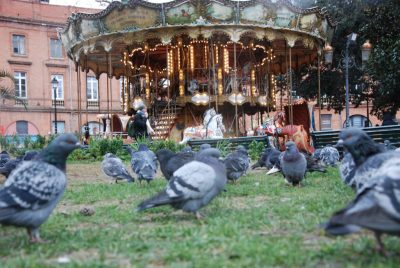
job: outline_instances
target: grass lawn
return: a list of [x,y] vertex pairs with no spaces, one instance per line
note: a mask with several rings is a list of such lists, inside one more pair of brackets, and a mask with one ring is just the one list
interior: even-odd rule
[[[203,222],[197,221],[194,216],[165,207],[158,208],[139,213],[132,211],[138,203],[163,188],[165,184],[165,179],[157,179],[149,185],[136,183],[130,184],[124,183],[110,184],[100,170],[100,162],[87,164],[75,163],[68,166],[69,185],[63,199],[49,219],[41,228],[42,238],[50,240],[49,244],[29,245],[25,229],[0,226],[0,267],[165,267],[354,267],[399,267],[400,259],[400,238],[384,236],[384,241],[388,250],[393,256],[384,258],[374,251],[375,243],[373,235],[367,231],[346,237],[332,238],[326,237],[316,226],[352,199],[353,192],[340,181],[337,169],[331,168],[327,174],[315,173],[307,176],[304,188],[287,187],[280,175],[266,177],[265,170],[254,171],[239,180],[237,184],[229,184],[224,192],[202,211],[206,217]],[[91,216],[81,215],[79,211],[84,207],[91,208],[96,212]],[[60,263],[61,259],[68,260],[64,265]]]

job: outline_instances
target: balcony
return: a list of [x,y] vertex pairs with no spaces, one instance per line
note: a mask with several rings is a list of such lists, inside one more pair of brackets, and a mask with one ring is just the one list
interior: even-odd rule
[[64,100],[52,100],[52,107],[56,107],[54,106],[57,105],[57,107],[64,107]]
[[15,100],[15,106],[19,107],[23,107],[28,105],[28,100],[26,99],[17,99],[19,100]]
[[92,101],[88,100],[87,103],[87,107],[90,108],[99,108],[99,101]]

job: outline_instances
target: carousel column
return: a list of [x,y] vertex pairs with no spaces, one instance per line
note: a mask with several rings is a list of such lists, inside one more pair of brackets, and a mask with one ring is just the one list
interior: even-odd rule
[[77,97],[78,101],[77,105],[78,115],[78,133],[81,134],[82,119],[81,110],[81,68],[78,62],[77,71],[77,91],[78,95]]
[[[112,53],[108,52],[108,71],[107,82],[109,83],[110,101],[110,107],[109,112],[111,111],[112,113],[113,109],[113,103],[112,86],[112,69],[111,54]],[[111,117],[111,133],[115,132],[114,131],[112,121],[112,115]]]
[[[106,83],[107,101],[107,110],[106,125],[106,129],[105,134],[106,136],[110,135],[110,105],[109,100],[110,102],[109,95],[109,76],[107,72]],[[107,60],[108,62],[109,55],[108,51],[106,55]]]
[[289,44],[289,84],[290,94],[288,95],[289,101],[289,122],[292,127],[293,124],[293,109],[292,94],[293,90],[292,85],[293,87],[292,78],[292,45]]
[[87,65],[87,56],[85,56],[85,85],[86,99],[85,104],[86,102],[86,115],[85,120],[86,118],[85,131],[85,138],[86,142],[88,142],[89,136],[89,129],[88,112],[88,101],[87,94],[88,90],[87,83],[87,72],[88,74]]
[[[238,92],[237,85],[237,66],[236,49],[236,42],[234,42],[234,90],[236,94]],[[235,117],[236,123],[235,121],[236,129],[236,137],[238,137],[239,133],[238,134],[239,129],[238,114],[238,104],[236,100],[235,103]]]

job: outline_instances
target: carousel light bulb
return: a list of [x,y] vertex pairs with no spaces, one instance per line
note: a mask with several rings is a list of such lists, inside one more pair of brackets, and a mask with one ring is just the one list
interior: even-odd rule
[[146,86],[145,90],[146,94],[146,98],[149,99],[150,99],[150,78],[149,73],[146,73],[145,78]]
[[219,48],[217,45],[215,48],[215,61],[217,65],[219,62],[219,55],[218,57],[219,53]]
[[217,76],[218,80],[218,95],[221,96],[222,96],[223,92],[222,77],[223,79],[222,73],[222,69],[220,68],[219,67]]
[[190,68],[193,73],[194,70],[194,48],[193,46],[189,46],[190,62]]
[[179,94],[180,96],[184,96],[184,73],[182,69],[180,69],[179,72]]
[[224,62],[224,69],[225,73],[229,73],[229,53],[227,48],[224,48],[224,54],[223,52],[224,58],[223,57]]
[[256,94],[256,89],[255,82],[256,78],[255,71],[253,68],[251,71],[251,86],[252,96],[255,96]]

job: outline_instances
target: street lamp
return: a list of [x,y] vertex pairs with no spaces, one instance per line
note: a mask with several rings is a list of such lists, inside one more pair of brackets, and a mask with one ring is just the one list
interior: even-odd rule
[[[346,94],[345,98],[346,114],[346,128],[350,126],[349,113],[349,75],[348,71],[349,67],[355,66],[355,62],[350,63],[349,54],[349,46],[356,41],[357,35],[358,34],[352,33],[347,36],[347,40],[345,50],[344,62],[345,68],[345,74]],[[362,56],[362,63],[368,61],[372,49],[372,45],[371,45],[368,40],[361,46]],[[324,48],[325,62],[329,64],[332,63],[333,49],[328,43]],[[369,119],[369,116],[366,117]]]
[[54,106],[54,111],[55,115],[54,119],[55,123],[55,134],[57,134],[57,103],[56,99],[57,93],[58,81],[55,76],[54,76],[52,80],[51,81],[52,86],[53,90]]

